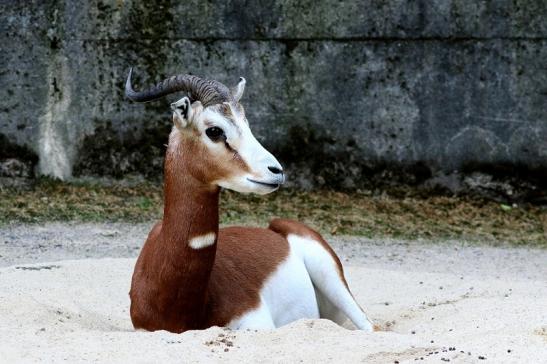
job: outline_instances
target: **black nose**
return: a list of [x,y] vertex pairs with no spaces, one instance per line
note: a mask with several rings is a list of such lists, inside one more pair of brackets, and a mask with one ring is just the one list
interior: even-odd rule
[[282,174],[283,172],[282,170],[276,167],[269,166],[268,168],[272,173],[277,174]]

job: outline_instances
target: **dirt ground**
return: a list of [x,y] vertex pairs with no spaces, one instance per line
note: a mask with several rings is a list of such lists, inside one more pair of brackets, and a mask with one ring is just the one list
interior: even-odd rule
[[432,242],[335,236],[329,240],[344,262],[349,283],[357,299],[372,319],[382,327],[384,331],[369,334],[340,327],[325,320],[303,320],[274,331],[231,331],[218,328],[175,335],[166,332],[146,333],[133,331],[128,313],[128,291],[134,260],[152,224],[148,223],[136,224],[48,223],[41,225],[9,225],[0,229],[0,341],[0,351],[7,362],[95,361],[122,362],[325,362],[340,363],[450,362],[541,363],[547,358],[547,250],[522,247],[491,247],[457,241]]

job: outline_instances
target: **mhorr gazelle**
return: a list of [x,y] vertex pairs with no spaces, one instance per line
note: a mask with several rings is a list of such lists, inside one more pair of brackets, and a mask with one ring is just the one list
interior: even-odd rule
[[284,219],[274,219],[267,228],[245,227],[219,228],[219,195],[221,187],[245,193],[266,194],[277,190],[284,181],[283,167],[253,136],[240,101],[247,82],[242,78],[232,90],[219,82],[188,75],[173,76],[144,91],[135,91],[132,86],[130,70],[125,89],[126,97],[137,102],[148,102],[176,92],[184,92],[186,96],[171,104],[174,126],[170,134],[164,165],[164,216],[150,232],[134,268],[130,293],[131,302],[130,313],[134,328],[148,330],[166,330],[179,333],[187,330],[202,329],[216,325],[237,329],[267,329],[276,328],[301,318],[326,318],[341,324],[348,317],[360,330],[373,331],[373,326],[350,292],[340,260],[322,236],[302,223]]

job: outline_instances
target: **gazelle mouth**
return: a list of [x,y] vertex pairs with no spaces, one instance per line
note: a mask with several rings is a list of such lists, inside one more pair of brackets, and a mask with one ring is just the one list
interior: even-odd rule
[[278,183],[270,183],[262,182],[254,180],[247,178],[248,181],[261,185],[269,187],[273,189],[276,189],[280,187],[280,184]]

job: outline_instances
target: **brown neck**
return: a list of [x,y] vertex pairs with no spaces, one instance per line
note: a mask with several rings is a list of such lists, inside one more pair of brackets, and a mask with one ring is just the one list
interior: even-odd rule
[[[175,142],[171,139],[165,162],[164,191],[165,199],[164,216],[162,226],[162,254],[166,256],[162,277],[163,282],[167,285],[172,293],[166,308],[173,315],[178,315],[173,322],[181,322],[185,329],[200,327],[206,300],[208,284],[216,253],[216,238],[218,234],[218,220],[219,188],[206,185],[191,176],[189,172],[192,167],[190,158],[196,157],[182,146],[180,139]],[[215,243],[198,249],[188,246],[191,239],[213,233],[215,237]]]
[[188,167],[187,156],[183,154],[180,148],[169,148],[166,155],[164,177],[164,207],[163,230],[177,243],[177,247],[186,247],[189,240],[194,237],[213,232],[218,234],[218,222],[219,188],[206,185],[187,174]]

